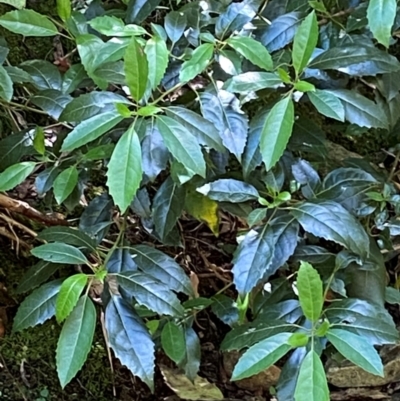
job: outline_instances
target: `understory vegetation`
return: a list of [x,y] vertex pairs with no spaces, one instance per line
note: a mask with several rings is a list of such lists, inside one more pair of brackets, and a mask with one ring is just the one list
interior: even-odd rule
[[[396,0],[287,0],[199,1],[181,0],[49,1],[45,11],[38,12],[34,1],[2,1],[0,52],[0,233],[19,258],[27,257],[30,265],[9,292],[13,302],[0,309],[0,334],[29,333],[32,327],[44,324],[54,343],[48,368],[57,373],[64,394],[82,384],[75,376],[100,365],[124,367],[143,383],[139,397],[160,397],[163,378],[184,399],[171,376],[184,374],[195,387],[206,377],[204,335],[218,356],[238,353],[229,380],[234,384],[272,368],[281,372],[266,391],[281,401],[321,401],[330,400],[326,362],[347,360],[373,375],[385,377],[379,349],[399,341],[397,314],[387,305],[400,303],[397,269],[400,199],[399,191],[400,63],[398,59],[400,20]],[[222,399],[227,393],[217,379],[211,394],[191,395],[192,399]],[[103,379],[112,395],[120,398],[111,374]],[[37,40],[45,56],[31,48]],[[50,399],[46,387],[37,399]],[[13,353],[1,351],[2,359]]]

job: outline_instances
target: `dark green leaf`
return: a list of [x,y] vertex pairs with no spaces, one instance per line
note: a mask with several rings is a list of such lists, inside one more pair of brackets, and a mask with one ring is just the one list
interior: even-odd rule
[[294,395],[296,401],[329,401],[330,397],[329,394],[329,390],[323,364],[322,363],[320,358],[316,352],[312,348],[301,363]]
[[67,104],[71,102],[72,98],[69,94],[63,94],[61,91],[50,89],[39,92],[30,99],[32,103],[48,113],[52,117],[56,120],[58,120],[63,111]]
[[327,338],[338,351],[347,359],[368,372],[379,376],[384,377],[383,365],[379,355],[375,348],[362,337],[345,330],[330,328],[326,335]]
[[70,245],[62,243],[51,243],[42,245],[31,250],[31,254],[43,260],[55,263],[76,264],[87,264],[88,261],[83,253],[78,249]]
[[239,320],[239,312],[236,301],[228,296],[221,294],[212,297],[212,303],[211,308],[214,314],[223,322],[228,325],[232,326],[236,324]]
[[294,122],[294,108],[293,103],[290,97],[287,97],[279,101],[271,110],[267,116],[264,125],[261,135],[260,146],[262,157],[268,171],[278,162],[284,151],[291,136]]
[[108,165],[107,180],[107,184],[110,194],[113,198],[114,202],[124,214],[133,200],[142,179],[142,170],[141,149],[139,139],[134,129],[134,125],[132,125],[123,135],[119,140],[115,148]]
[[62,389],[71,381],[82,367],[86,360],[92,345],[96,323],[96,309],[91,299],[87,295],[83,295],[76,306],[65,322],[61,331],[57,347],[56,355],[57,371]]
[[188,170],[205,178],[205,170],[206,168],[204,158],[199,145],[195,137],[191,135],[187,128],[178,122],[171,118],[166,116],[157,116],[157,126],[167,147],[173,156]]
[[152,12],[159,4],[161,0],[129,0],[126,19],[128,23],[135,23],[139,24],[145,20],[148,15],[152,13]]
[[35,87],[39,90],[53,89],[54,90],[62,90],[62,79],[61,75],[59,71],[55,65],[47,61],[43,60],[31,60],[23,62],[18,66],[29,74],[32,82]]
[[83,232],[79,230],[69,227],[60,226],[56,226],[45,229],[39,233],[37,238],[49,242],[59,242],[80,247],[86,248],[90,250],[96,250],[96,242],[89,236]]
[[163,314],[173,316],[180,317],[184,314],[184,310],[175,294],[164,284],[153,278],[140,272],[134,272],[129,271],[125,272],[117,273],[117,281],[120,286],[141,305],[143,305],[161,315]]
[[135,262],[142,271],[165,284],[169,288],[177,292],[182,292],[188,295],[193,295],[193,290],[189,279],[182,268],[176,263],[174,259],[162,252],[152,247],[144,245],[137,245],[131,248],[131,252],[135,255]]
[[248,92],[262,90],[262,89],[271,88],[275,89],[282,86],[282,81],[276,73],[250,71],[242,74],[237,75],[226,81],[223,87],[225,90],[236,93],[247,94]]
[[333,202],[326,201],[324,202],[306,202],[301,204],[291,211],[291,212],[307,232],[309,232],[316,236],[332,241],[344,246],[364,258],[368,257],[369,249],[369,239],[364,229],[358,221],[345,209],[340,204]]
[[153,380],[154,368],[154,344],[146,327],[127,302],[118,296],[113,296],[107,306],[105,313],[105,327],[107,331],[110,344],[116,356],[124,366],[125,364],[131,372],[139,377],[152,389],[154,388]]
[[162,347],[167,356],[173,361],[178,364],[183,360],[186,354],[186,350],[185,335],[183,327],[171,321],[170,321],[165,324],[161,333],[161,341]]
[[279,333],[252,346],[247,350],[239,360],[232,374],[231,380],[240,380],[254,375],[268,368],[281,358],[292,348],[288,343],[289,338],[291,337],[292,333]]
[[166,15],[165,20],[165,30],[170,40],[174,43],[178,41],[182,36],[186,27],[186,16],[184,12],[178,11],[171,11]]
[[71,166],[60,173],[55,180],[53,186],[54,196],[58,204],[60,204],[65,201],[68,197],[73,191],[78,182],[78,177],[79,173],[75,166]]
[[0,25],[5,28],[14,33],[23,35],[27,37],[30,36],[41,37],[58,35],[58,31],[55,25],[47,17],[29,9],[19,10],[11,11],[0,16]]
[[62,282],[58,280],[43,285],[34,291],[27,297],[24,300],[19,307],[13,323],[13,331],[16,332],[26,329],[26,328],[35,326],[44,322],[54,316],[55,310],[56,298]]
[[137,266],[132,257],[128,249],[122,248],[117,248],[113,250],[111,256],[109,256],[107,261],[106,268],[109,273],[118,273],[126,271],[137,271]]
[[13,94],[13,82],[10,77],[10,76],[3,66],[0,65],[0,97],[6,101],[8,102],[11,101]]
[[199,370],[200,364],[201,353],[200,342],[198,337],[195,331],[190,327],[185,330],[185,336],[186,354],[184,359],[179,366],[185,371],[185,375],[193,382]]

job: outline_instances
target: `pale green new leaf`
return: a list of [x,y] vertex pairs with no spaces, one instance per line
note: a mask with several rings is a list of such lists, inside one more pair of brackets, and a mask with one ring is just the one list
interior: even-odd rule
[[372,33],[379,43],[380,43],[386,47],[389,47],[389,43],[391,36],[391,31],[396,17],[397,1],[395,0],[370,0],[368,6],[367,12],[367,16],[369,27]]
[[98,138],[118,124],[123,118],[116,110],[111,112],[105,112],[94,116],[83,121],[79,124],[71,131],[63,142],[62,151],[71,151],[92,141]]
[[61,243],[51,243],[42,245],[31,250],[31,254],[39,258],[40,259],[55,263],[76,264],[87,264],[89,263],[87,259],[83,253],[78,249],[70,245]]
[[318,25],[316,16],[315,11],[312,11],[305,19],[301,24],[298,29],[295,35],[294,39],[292,55],[293,65],[297,75],[300,75],[303,70],[307,65],[314,50],[317,44],[318,38]]
[[178,364],[182,361],[186,354],[186,347],[185,334],[182,326],[177,324],[172,321],[168,321],[163,328],[161,335],[161,341],[162,347],[168,357],[173,361]]
[[65,201],[72,192],[77,184],[78,180],[78,175],[79,175],[78,171],[75,166],[71,166],[60,173],[55,180],[53,186],[53,190],[55,198],[58,204],[60,204]]
[[58,15],[62,21],[66,21],[71,17],[72,7],[71,0],[57,0],[57,11]]
[[329,401],[329,390],[323,365],[318,355],[314,350],[310,350],[302,362],[297,380],[294,396],[296,401]]
[[56,27],[47,17],[29,9],[24,9],[22,10],[17,10],[11,11],[1,16],[0,17],[0,26],[5,28],[14,33],[26,36],[42,37],[49,36],[53,36],[58,34],[58,31]]
[[88,280],[88,275],[81,273],[70,276],[62,283],[57,299],[56,304],[56,320],[60,323],[66,319],[72,311],[76,305],[83,290],[86,285]]
[[314,269],[312,265],[307,262],[301,262],[299,272],[298,270],[297,287],[300,304],[304,314],[312,323],[318,320],[321,314],[324,300],[322,281],[316,269]]
[[148,40],[144,50],[147,57],[148,63],[151,67],[148,72],[148,78],[151,89],[153,89],[157,87],[161,81],[165,73],[166,69],[168,65],[168,57],[169,53],[165,42],[161,37],[155,36]]
[[326,333],[326,337],[339,352],[347,359],[368,372],[379,376],[384,377],[383,365],[380,357],[373,345],[368,342],[362,337],[346,330],[332,328]]
[[184,62],[181,68],[179,78],[181,82],[187,82],[193,79],[202,72],[208,65],[213,55],[214,49],[214,45],[209,43],[205,43],[196,48],[193,52],[192,56],[189,60]]
[[293,103],[290,97],[287,97],[277,102],[268,114],[261,132],[260,147],[262,158],[266,166],[267,170],[270,170],[278,161],[282,155],[291,136],[294,122],[294,108]]
[[271,56],[266,48],[258,41],[250,37],[240,36],[230,38],[226,42],[238,53],[255,65],[267,71],[271,71],[273,68],[273,62]]
[[267,369],[284,356],[284,355],[293,348],[288,343],[289,339],[292,335],[292,333],[279,333],[268,338],[252,346],[245,352],[236,365],[232,374],[231,381],[240,380],[252,376]]
[[201,148],[196,139],[188,130],[186,127],[170,117],[164,116],[157,116],[157,126],[166,146],[171,153],[178,161],[184,165],[186,169],[205,178],[206,164],[202,153]]
[[32,172],[34,169],[36,164],[33,162],[22,162],[13,165],[9,167],[0,174],[0,191],[7,191],[12,189],[23,182]]
[[56,356],[57,371],[61,386],[64,388],[75,376],[82,367],[91,348],[96,324],[96,310],[92,301],[87,295],[83,295],[72,312],[66,320],[63,326],[59,339],[57,347]]
[[126,81],[133,99],[137,102],[139,102],[143,96],[146,90],[149,72],[149,68],[147,58],[143,48],[133,36],[126,50],[124,57],[124,69],[126,76]]
[[307,94],[311,102],[320,113],[328,117],[344,122],[345,116],[345,110],[343,105],[339,99],[334,95],[334,93],[323,90],[315,89],[315,91],[310,92]]
[[108,167],[107,178],[107,185],[113,198],[114,202],[120,209],[123,214],[126,211],[133,199],[140,184],[142,177],[142,162],[140,142],[137,134],[134,129],[134,125],[132,125],[123,135],[119,140],[112,155]]
[[13,94],[13,82],[4,67],[0,65],[0,97],[8,102],[11,101]]

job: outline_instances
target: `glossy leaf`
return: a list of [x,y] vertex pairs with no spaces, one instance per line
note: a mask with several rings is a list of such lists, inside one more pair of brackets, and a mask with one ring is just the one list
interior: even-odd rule
[[238,203],[252,200],[256,200],[259,198],[259,194],[256,188],[251,185],[241,181],[233,179],[220,179],[209,183],[208,183],[197,189],[198,192],[208,197],[213,200],[221,202],[227,202]]
[[55,263],[74,264],[87,264],[88,261],[83,253],[78,249],[70,245],[61,243],[49,243],[36,247],[31,250],[31,254],[43,260]]
[[322,202],[306,202],[301,204],[291,211],[291,212],[307,232],[309,232],[316,236],[332,241],[344,246],[364,258],[368,257],[369,249],[369,239],[364,229],[358,221],[345,209],[338,203],[327,201]]
[[273,68],[273,64],[272,59],[268,51],[261,43],[250,37],[242,36],[236,36],[227,40],[226,43],[245,58],[255,65],[267,71],[271,71]]
[[193,79],[198,75],[203,72],[210,62],[213,55],[214,49],[214,45],[209,43],[204,43],[198,47],[194,50],[191,58],[183,63],[180,73],[179,78],[181,82],[187,82]]
[[124,119],[116,110],[111,112],[105,112],[94,116],[80,123],[71,131],[63,142],[62,151],[71,151],[92,141],[98,138],[107,132]]
[[307,65],[314,50],[317,44],[318,38],[318,26],[315,11],[313,11],[306,17],[297,30],[294,38],[292,54],[293,64],[295,70],[298,76]]
[[368,5],[367,12],[368,24],[371,31],[374,36],[378,41],[380,43],[386,47],[389,47],[389,43],[391,38],[391,30],[395,20],[397,7],[397,3],[396,0],[371,0]]
[[19,307],[13,323],[13,331],[17,332],[43,323],[47,320],[54,316],[56,300],[61,284],[60,279],[43,285],[34,291],[28,296],[24,300]]
[[150,88],[155,89],[160,83],[166,71],[168,64],[168,49],[164,40],[158,36],[154,36],[146,42],[144,50],[147,57],[148,63],[151,67],[148,72],[148,79],[150,83]]
[[243,296],[250,292],[255,287],[258,282],[266,273],[272,262],[274,254],[274,246],[272,230],[268,228],[268,224],[260,228],[258,232],[254,230],[249,231],[242,240],[235,252],[233,261],[234,265],[232,270],[234,277],[234,283],[239,293]]
[[128,4],[127,14],[126,18],[128,23],[135,23],[139,24],[144,21],[149,14],[158,6],[161,0],[130,0]]
[[384,377],[383,365],[380,357],[375,348],[362,337],[348,331],[339,329],[331,328],[326,334],[327,338],[338,351],[347,359],[368,372],[379,376]]
[[261,135],[260,146],[262,157],[268,171],[278,162],[284,151],[291,136],[294,122],[294,108],[293,103],[289,96],[279,101],[271,110],[267,116],[264,125]]
[[78,177],[79,173],[75,166],[71,166],[60,173],[55,180],[53,186],[54,195],[56,200],[58,204],[60,204],[65,201],[74,189],[78,182]]
[[66,22],[71,16],[72,11],[72,7],[71,0],[57,0],[56,5],[57,3],[57,13],[60,18],[63,22]]
[[330,398],[328,385],[323,365],[319,356],[314,350],[310,350],[305,357],[301,364],[298,376],[294,395],[295,401],[329,401]]
[[132,97],[137,103],[141,100],[146,90],[149,68],[147,58],[143,48],[133,36],[126,50],[124,57],[124,69],[126,76],[126,82],[129,88]]
[[161,341],[162,347],[167,356],[178,365],[184,358],[186,353],[185,333],[182,326],[170,321],[165,324],[161,333]]
[[61,242],[66,244],[73,245],[86,248],[92,250],[96,250],[96,242],[89,236],[83,232],[79,230],[70,227],[58,226],[50,227],[45,229],[39,233],[37,238],[49,242]]
[[184,360],[180,363],[180,367],[184,369],[186,375],[189,379],[193,381],[197,375],[200,365],[201,351],[199,338],[193,328],[189,327],[185,331],[185,336],[186,354]]
[[0,173],[0,191],[7,191],[12,189],[23,182],[33,171],[37,163],[31,162],[20,162],[22,163],[15,164],[5,169],[4,171]]
[[56,318],[59,323],[65,320],[76,306],[83,290],[86,285],[88,280],[88,275],[81,273],[70,276],[62,283],[57,299],[56,304]]
[[89,25],[94,29],[102,34],[107,36],[118,37],[125,37],[138,36],[142,35],[146,33],[145,29],[137,25],[130,24],[126,25],[124,23],[121,19],[114,16],[104,15],[103,16],[95,17],[89,21]]
[[20,68],[30,75],[30,79],[33,85],[39,90],[53,89],[54,90],[62,90],[62,79],[61,75],[59,71],[55,65],[47,61],[43,60],[28,60],[30,61],[25,61],[19,65]]
[[292,348],[288,343],[289,338],[291,337],[292,333],[279,333],[252,346],[247,350],[239,360],[234,369],[231,380],[233,381],[243,379],[254,375],[268,368],[285,355]]
[[226,90],[232,92],[245,94],[252,91],[256,91],[268,88],[277,88],[283,85],[281,80],[278,75],[274,73],[264,72],[255,72],[251,71],[241,74],[237,75],[226,81],[223,87]]
[[8,102],[11,101],[13,94],[13,82],[10,77],[9,73],[7,72],[3,66],[0,66],[0,97],[4,100]]
[[171,11],[166,15],[165,20],[165,30],[170,40],[174,43],[178,41],[182,36],[186,27],[186,16],[184,12],[178,11]]
[[70,95],[64,94],[60,91],[56,90],[48,89],[40,92],[31,98],[32,103],[48,113],[52,117],[56,120],[58,120],[63,111],[67,104],[71,102],[72,98]]
[[339,99],[334,95],[334,93],[323,90],[316,89],[315,91],[307,93],[311,102],[319,112],[327,117],[335,119],[343,122],[345,118],[345,110],[343,105]]
[[58,34],[58,31],[55,25],[46,17],[30,9],[24,9],[22,10],[17,10],[11,11],[0,16],[0,26],[5,28],[14,33],[23,35],[27,37],[30,36],[38,37],[53,36]]
[[167,147],[173,156],[188,170],[205,178],[205,162],[199,145],[195,137],[192,136],[185,126],[171,118],[166,116],[159,116],[157,119],[157,126]]
[[312,322],[316,322],[320,317],[324,301],[322,281],[317,271],[313,267],[312,265],[307,262],[301,262],[297,277],[297,287],[299,299],[304,315]]
[[91,348],[93,340],[96,323],[96,310],[91,298],[86,295],[81,297],[76,306],[65,322],[61,331],[57,346],[56,357],[57,371],[62,389],[71,381],[82,367]]
[[108,167],[107,178],[107,185],[109,188],[110,194],[113,198],[114,202],[120,209],[123,214],[132,202],[138,188],[142,179],[142,170],[141,149],[139,139],[132,125],[123,135],[118,142],[111,157]]
[[234,327],[239,321],[239,310],[237,304],[235,300],[223,294],[216,294],[212,299],[211,310],[222,322],[226,324]]

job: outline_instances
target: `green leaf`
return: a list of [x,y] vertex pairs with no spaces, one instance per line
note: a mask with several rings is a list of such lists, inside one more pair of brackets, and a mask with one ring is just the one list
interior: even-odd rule
[[72,11],[72,7],[71,0],[57,0],[57,13],[60,18],[63,22],[66,22],[71,16]]
[[109,188],[110,194],[113,198],[114,202],[120,209],[123,214],[125,212],[133,200],[142,179],[142,166],[141,149],[139,139],[134,129],[134,125],[132,125],[123,135],[119,140],[115,148],[108,165],[107,180],[107,185]]
[[334,93],[323,90],[316,89],[315,91],[307,93],[311,102],[320,113],[328,117],[344,122],[345,116],[345,110],[343,105],[340,100],[336,97]]
[[48,262],[44,261],[39,261],[38,263],[29,268],[23,276],[19,281],[16,293],[22,293],[27,292],[37,287],[43,283],[59,269],[63,265]]
[[95,240],[83,232],[77,229],[71,227],[59,226],[53,226],[45,229],[39,233],[37,238],[49,242],[59,242],[79,247],[83,247],[90,250],[94,251],[97,245]]
[[131,252],[135,257],[134,259],[136,264],[140,270],[165,284],[170,289],[177,292],[181,292],[191,296],[193,295],[193,291],[191,283],[183,268],[171,257],[153,247],[142,245],[137,245],[130,248]]
[[0,3],[8,4],[9,5],[14,7],[18,9],[22,9],[26,7],[26,0],[1,0]]
[[63,151],[71,151],[92,141],[98,138],[118,124],[123,118],[116,110],[111,112],[105,112],[90,118],[77,125],[68,135],[64,141],[61,150]]
[[234,369],[231,380],[234,381],[243,379],[255,375],[262,371],[267,369],[286,354],[286,353],[292,349],[291,345],[288,344],[289,339],[292,335],[292,333],[279,333],[252,346],[247,350],[239,360]]
[[24,9],[22,10],[17,10],[9,12],[0,16],[0,26],[5,28],[14,33],[23,35],[26,37],[31,36],[38,37],[53,36],[58,34],[58,31],[55,25],[46,17],[30,9]]
[[293,103],[289,96],[275,104],[267,116],[261,133],[260,146],[262,157],[267,169],[270,170],[278,161],[282,155],[291,136],[294,122],[294,108]]
[[196,191],[208,197],[213,200],[221,202],[226,202],[239,203],[258,199],[260,195],[255,187],[251,185],[241,181],[233,179],[220,179],[206,184],[196,189],[198,190]]
[[151,14],[156,8],[159,4],[161,0],[132,0],[134,1],[129,1],[127,10],[126,14],[127,14],[126,18],[128,23],[135,23],[139,24],[145,20],[147,16]]
[[77,304],[81,294],[88,281],[88,275],[81,273],[80,274],[76,274],[69,277],[62,283],[57,299],[56,304],[56,318],[59,324],[66,319],[70,314]]
[[371,31],[376,40],[383,45],[388,48],[391,37],[391,32],[396,16],[397,4],[397,0],[370,0],[367,10],[367,14],[368,24]]
[[158,86],[162,79],[166,71],[168,64],[168,60],[169,54],[167,46],[164,40],[158,36],[154,36],[146,42],[145,48],[144,50],[147,57],[148,63],[151,67],[148,73],[148,79],[150,84],[150,88],[154,89]]
[[161,282],[144,273],[138,272],[127,271],[116,274],[118,283],[121,287],[133,297],[140,304],[161,315],[163,314],[176,317],[182,317],[184,313],[184,310],[175,294]]
[[199,144],[206,146],[221,152],[225,151],[221,138],[217,130],[213,124],[198,114],[186,108],[178,106],[171,106],[166,109],[166,114],[184,126],[197,140]]
[[19,307],[13,323],[13,332],[17,332],[36,325],[41,324],[52,317],[55,313],[56,298],[62,282],[58,280],[43,285],[34,291],[27,297],[24,300]]
[[106,36],[119,37],[123,37],[138,36],[146,34],[146,30],[140,26],[131,24],[127,25],[126,26],[123,20],[114,16],[105,15],[94,18],[88,22],[91,27],[95,30]]
[[166,15],[165,20],[165,30],[168,36],[173,44],[177,42],[182,36],[186,27],[186,16],[184,12],[178,11],[171,11]]
[[13,94],[13,82],[10,77],[8,73],[3,66],[0,66],[0,97],[8,102],[11,101]]
[[142,47],[133,36],[126,50],[124,57],[124,69],[126,76],[126,82],[129,88],[132,97],[137,103],[141,100],[146,90],[149,73],[148,63],[146,55]]
[[60,173],[55,180],[53,186],[54,195],[56,200],[58,204],[60,204],[65,201],[68,197],[73,191],[78,182],[78,177],[79,173],[75,166],[71,166]]
[[167,356],[173,361],[178,364],[183,360],[186,354],[186,347],[185,334],[182,325],[178,325],[171,321],[170,321],[165,324],[161,333],[161,341],[162,347]]
[[96,310],[94,304],[88,296],[84,295],[79,299],[78,303],[72,312],[66,320],[61,331],[57,347],[56,356],[57,371],[62,389],[71,381],[82,367],[91,348],[93,340],[96,323]]
[[300,304],[304,314],[311,322],[316,322],[320,317],[322,310],[324,301],[322,281],[316,269],[314,269],[312,265],[307,262],[301,262],[297,277],[297,287]]
[[217,294],[211,298],[211,309],[214,314],[224,323],[232,327],[234,327],[239,321],[239,311],[237,302],[233,299],[223,294]]
[[105,315],[105,327],[107,331],[110,344],[116,356],[133,374],[139,376],[152,390],[154,387],[153,377],[154,373],[154,344],[148,330],[141,319],[137,315],[130,305],[119,296],[112,296],[112,297],[106,308]]
[[261,72],[251,71],[245,73],[234,76],[226,81],[223,88],[228,91],[238,93],[245,94],[252,91],[256,91],[268,88],[277,88],[283,86],[282,81],[278,75],[274,73],[266,72]]
[[0,191],[7,191],[12,189],[23,182],[33,171],[37,163],[31,162],[22,162],[13,165],[7,168],[0,174]]
[[175,158],[178,161],[183,164],[186,169],[205,178],[206,167],[204,158],[202,153],[201,148],[196,139],[187,129],[187,128],[178,122],[171,118],[166,116],[157,116],[157,121],[156,123],[159,130],[168,149]]
[[314,350],[310,350],[303,360],[301,364],[294,395],[295,401],[329,401],[329,390],[323,365],[318,355]]
[[72,98],[69,94],[64,94],[60,91],[51,89],[47,89],[37,93],[35,96],[31,97],[31,103],[32,103],[48,113],[48,114],[56,120],[58,120],[64,109],[67,104],[71,102]]
[[235,252],[233,262],[234,264],[232,272],[234,276],[234,283],[240,295],[244,296],[252,290],[267,271],[273,259],[274,253],[274,244],[272,231],[268,225],[263,225],[258,231],[254,230],[249,231],[242,240]]
[[57,67],[53,64],[47,61],[43,60],[28,60],[30,61],[25,61],[19,65],[20,68],[30,75],[30,82],[39,90],[53,89],[54,90],[62,90],[62,78],[60,73]]
[[51,262],[55,263],[76,264],[87,264],[89,263],[84,254],[78,249],[70,245],[61,243],[51,243],[42,245],[31,250],[31,254],[35,256],[40,259]]
[[189,326],[185,331],[185,338],[186,354],[184,360],[180,363],[179,367],[184,369],[186,376],[193,382],[199,370],[200,365],[201,351],[200,342],[198,337],[195,331]]
[[266,48],[258,41],[250,37],[240,36],[236,36],[228,39],[226,43],[245,58],[255,65],[270,72],[273,68],[273,64],[271,56]]
[[382,361],[376,349],[362,337],[346,330],[331,328],[326,334],[327,338],[338,351],[347,359],[368,372],[379,376],[384,377],[384,373]]
[[45,136],[44,131],[42,127],[36,127],[34,133],[33,146],[36,151],[41,155],[45,155]]
[[293,66],[296,72],[297,76],[299,76],[307,65],[316,46],[318,41],[318,25],[316,16],[315,11],[312,11],[304,20],[298,28],[294,38],[292,54]]
[[181,82],[187,82],[193,79],[202,72],[203,72],[210,62],[213,55],[214,49],[214,45],[209,43],[204,43],[198,47],[194,50],[192,56],[189,60],[184,62],[181,68],[179,78]]

